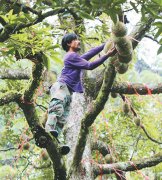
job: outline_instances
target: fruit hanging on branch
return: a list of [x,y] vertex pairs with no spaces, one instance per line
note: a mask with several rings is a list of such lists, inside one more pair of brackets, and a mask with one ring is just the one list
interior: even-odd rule
[[112,44],[114,44],[117,51],[118,52],[114,61],[113,60],[114,67],[115,65],[116,71],[120,74],[124,74],[128,69],[128,64],[132,59],[132,54],[133,50],[132,43],[130,39],[127,35],[127,29],[124,23],[119,21],[112,26],[112,30],[111,43],[107,44],[108,48]]
[[117,22],[117,23],[112,26],[112,33],[117,37],[121,37],[126,36],[127,32],[127,29],[124,23],[120,21]]
[[134,124],[135,122],[136,126],[140,126],[141,125],[141,121],[140,117],[134,117]]
[[29,150],[30,146],[30,144],[31,143],[27,142],[23,144],[23,149],[25,150]]
[[123,73],[127,72],[128,68],[128,64],[124,63],[120,63],[119,61],[119,65],[116,67],[116,71],[120,74],[125,74]]
[[117,49],[119,55],[122,56],[129,56],[131,55],[133,50],[132,45],[132,43],[129,37],[127,36],[119,37],[115,37],[114,35],[113,40],[115,44],[115,48]]
[[105,159],[106,163],[111,164],[115,161],[114,160],[110,154],[107,154],[105,157]]
[[118,94],[113,92],[111,92],[111,97],[113,98],[117,98]]
[[123,112],[126,114],[128,114],[130,110],[130,105],[126,102],[124,102],[123,107]]
[[132,59],[132,53],[129,55],[123,56],[119,55],[119,52],[118,54],[118,58],[119,62],[124,63],[129,63]]

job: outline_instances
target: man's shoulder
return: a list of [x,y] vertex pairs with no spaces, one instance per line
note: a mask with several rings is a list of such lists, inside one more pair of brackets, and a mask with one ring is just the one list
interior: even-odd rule
[[72,59],[80,56],[79,55],[77,52],[69,52],[67,53],[66,54],[64,59]]

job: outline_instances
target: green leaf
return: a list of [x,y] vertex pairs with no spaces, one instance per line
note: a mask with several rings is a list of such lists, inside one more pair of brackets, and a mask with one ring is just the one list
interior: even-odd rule
[[144,4],[141,9],[142,20],[145,20],[146,18],[145,13],[146,13]]
[[157,33],[155,34],[155,38],[159,37],[162,33],[162,28],[159,28]]
[[158,50],[157,54],[158,56],[161,52],[162,54],[162,46],[160,46],[160,48]]
[[54,45],[47,47],[47,50],[53,49],[52,50],[56,48],[59,48],[60,46],[61,45],[57,44],[55,45]]
[[56,63],[62,64],[62,60],[58,57],[59,56],[53,53],[50,57],[50,59],[54,61]]
[[28,14],[24,14],[24,16],[28,19],[26,20],[33,21],[33,18]]
[[137,14],[138,12],[138,10],[135,4],[136,3],[130,2],[131,5],[136,12]]
[[8,17],[9,17],[13,15],[13,9],[12,9],[7,13]]
[[152,24],[158,27],[158,28],[162,28],[162,22],[158,21],[160,22],[156,22]]
[[144,6],[144,9],[153,16],[157,16],[157,11],[153,10],[152,8],[147,6],[148,7]]
[[85,12],[81,11],[79,11],[79,15],[83,18],[94,20],[94,18],[92,16]]
[[162,0],[154,0],[152,1],[158,4],[158,5],[162,6]]
[[159,42],[159,44],[161,44],[162,46],[162,37]]
[[[121,5],[123,3],[127,1],[125,0],[117,0],[113,2],[113,6]],[[107,2],[107,1],[106,0],[106,2]]]
[[117,21],[117,14],[112,11],[109,13],[109,15],[114,23],[118,22]]

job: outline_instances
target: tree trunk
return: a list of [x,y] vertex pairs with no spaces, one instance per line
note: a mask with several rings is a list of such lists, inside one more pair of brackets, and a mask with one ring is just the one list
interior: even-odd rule
[[[65,135],[67,144],[70,146],[71,150],[69,154],[67,156],[67,160],[66,164],[67,166],[67,170],[72,162],[72,161],[79,133],[81,125],[81,121],[84,115],[87,108],[88,104],[85,99],[84,95],[80,93],[73,93],[69,116],[67,121],[67,125],[65,129]],[[84,152],[81,164],[80,165],[77,169],[78,170],[72,173],[69,178],[71,180],[92,180],[94,179],[91,167],[91,153],[90,142],[90,138],[88,138],[86,146]]]

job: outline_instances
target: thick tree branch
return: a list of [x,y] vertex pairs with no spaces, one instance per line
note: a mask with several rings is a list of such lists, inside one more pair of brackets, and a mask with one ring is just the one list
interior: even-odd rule
[[34,97],[36,93],[36,91],[40,84],[40,82],[42,78],[42,74],[44,69],[42,55],[41,57],[41,53],[35,55],[37,62],[33,67],[32,76],[32,80],[31,84],[27,87],[23,96],[17,100],[17,102],[23,111],[26,119],[31,130],[35,138],[36,144],[38,146],[42,148],[46,148],[49,155],[53,163],[53,167],[55,172],[56,177],[61,180],[67,179],[66,178],[66,171],[65,166],[63,162],[64,162],[60,153],[58,144],[56,140],[51,137],[49,133],[45,132],[45,130],[40,124],[38,115],[35,106]]
[[[126,171],[124,172],[130,171],[134,171],[149,167],[155,166],[162,162],[162,153],[158,153],[160,154],[157,154],[149,158],[138,160],[140,161],[136,161],[122,162],[110,164],[94,164],[94,170],[93,168],[94,173],[96,176],[101,175],[102,172],[102,176],[104,174],[110,174],[114,173],[118,170],[119,171]],[[102,168],[102,171],[101,170]]]
[[24,80],[22,79],[27,80],[29,80],[31,77],[31,73],[27,70],[21,71],[23,70],[19,71],[21,70],[7,69],[0,69],[0,79],[4,79],[19,80]]
[[33,67],[33,71],[32,73],[33,79],[30,85],[26,90],[24,94],[24,99],[22,99],[28,103],[30,103],[32,99],[33,102],[33,98],[37,90],[37,89],[39,86],[42,79],[42,75],[44,67],[42,63],[42,62],[39,63],[34,65]]
[[7,92],[1,95],[0,98],[0,106],[2,106],[11,102],[15,102],[23,95],[20,93],[16,92],[18,91],[13,92],[15,91],[11,92]]
[[[112,92],[121,94],[136,95],[144,95],[161,94],[162,92],[162,85],[161,83],[157,85],[153,86],[148,86],[150,85],[140,83],[122,82],[115,82],[110,90]],[[87,86],[85,87],[86,91],[86,94],[91,97],[96,97],[96,96],[98,93],[102,83],[103,79],[100,75],[100,77],[97,76],[97,80],[94,84],[95,78],[88,78],[84,79],[85,81],[90,82],[88,88]],[[96,86],[95,84],[96,82]],[[91,92],[90,90],[91,88]]]
[[66,178],[66,172],[64,162],[60,153],[59,145],[58,145],[57,141],[53,138],[46,132],[45,133],[45,129],[40,126],[39,123],[39,118],[36,111],[35,106],[34,104],[27,103],[21,102],[19,101],[18,103],[20,107],[21,107],[23,111],[30,128],[35,138],[36,144],[38,146],[42,148],[46,148],[49,155],[53,163],[53,167],[56,175],[61,179],[59,180],[65,180]]
[[91,148],[93,152],[93,150],[98,150],[103,156],[107,156],[105,155],[110,154],[109,148],[108,145],[101,141],[97,140],[97,141],[92,142]]
[[130,95],[134,94],[145,95],[158,94],[162,93],[162,84],[158,84],[157,86],[151,87],[148,86],[144,84],[138,83],[131,83],[127,82],[123,82],[121,83],[115,83],[111,89],[111,93],[112,92],[123,94],[128,94]]

